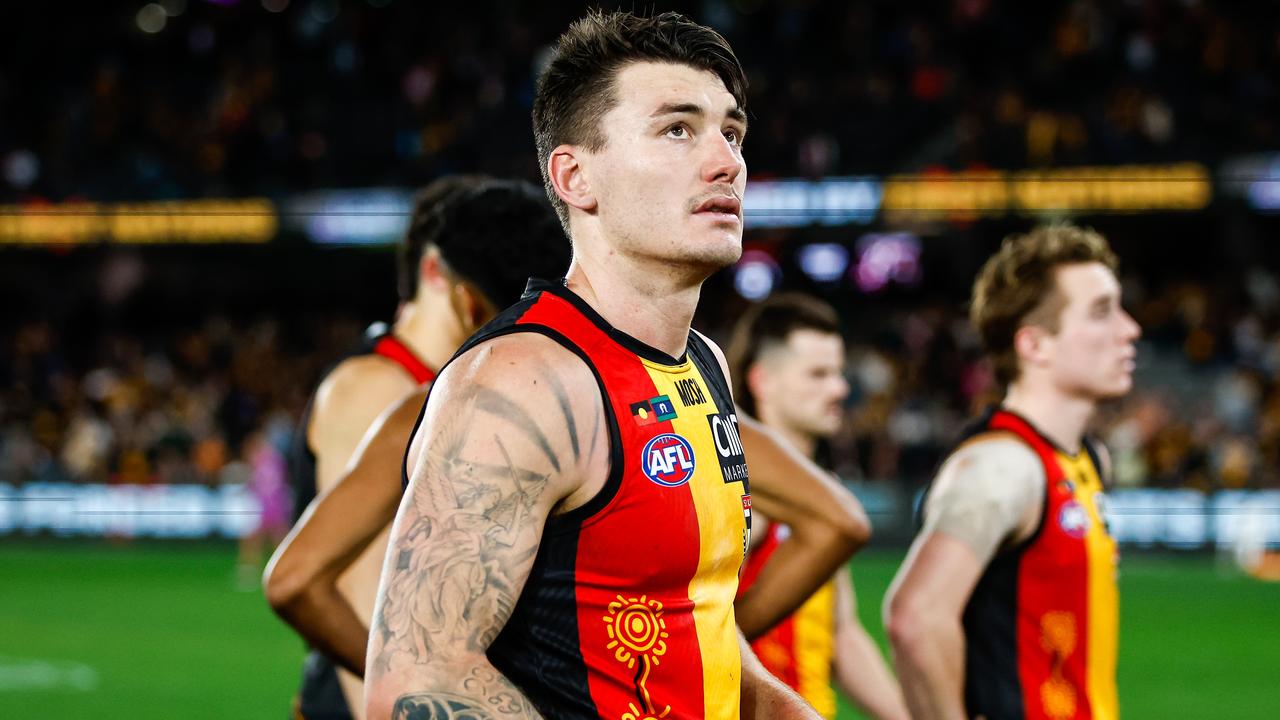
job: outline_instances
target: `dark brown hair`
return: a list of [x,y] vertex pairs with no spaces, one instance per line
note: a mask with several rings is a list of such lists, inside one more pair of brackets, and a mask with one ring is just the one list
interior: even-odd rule
[[728,43],[716,30],[698,24],[673,11],[646,18],[625,12],[592,11],[572,24],[557,40],[552,56],[538,78],[532,113],[536,148],[547,194],[567,233],[569,211],[552,187],[547,166],[552,149],[562,144],[578,145],[594,152],[606,143],[600,120],[616,103],[614,84],[619,69],[636,62],[660,62],[681,64],[715,73],[735,99],[739,108],[745,110],[746,75]]
[[1001,247],[983,266],[974,282],[970,311],[970,319],[993,363],[997,381],[1005,385],[1016,380],[1019,374],[1018,360],[1014,345],[1015,333],[1025,325],[1036,325],[1056,333],[1065,300],[1057,286],[1056,269],[1066,264],[1098,262],[1117,272],[1118,259],[1104,238],[1095,231],[1064,224],[1037,227],[1029,233],[1006,237]]
[[735,402],[754,417],[757,413],[756,403],[746,380],[748,371],[769,349],[786,343],[791,333],[802,330],[812,330],[822,333],[840,335],[841,331],[838,315],[832,306],[814,297],[798,293],[785,293],[772,296],[751,307],[741,316],[732,333],[726,354],[732,380]]

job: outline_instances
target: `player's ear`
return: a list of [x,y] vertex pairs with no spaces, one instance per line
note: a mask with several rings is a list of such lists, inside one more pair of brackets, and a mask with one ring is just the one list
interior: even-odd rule
[[460,322],[468,335],[472,334],[496,315],[497,310],[477,288],[467,282],[460,282],[455,285],[451,298],[451,303]]
[[433,245],[427,247],[419,264],[419,283],[421,287],[427,287],[440,292],[446,291],[453,282],[444,265],[438,249]]
[[1049,354],[1046,347],[1052,336],[1045,328],[1034,324],[1022,325],[1015,333],[1013,346],[1020,365],[1044,366],[1047,362]]
[[593,194],[587,174],[587,166],[589,162],[589,154],[580,147],[564,144],[555,148],[548,159],[548,177],[558,197],[569,206],[589,213],[596,209],[597,201]]
[[[767,371],[763,368],[761,363],[755,362],[748,366],[745,371],[746,377],[744,378],[746,387],[753,397],[758,399],[766,394],[768,376]],[[757,411],[759,404],[757,401]]]

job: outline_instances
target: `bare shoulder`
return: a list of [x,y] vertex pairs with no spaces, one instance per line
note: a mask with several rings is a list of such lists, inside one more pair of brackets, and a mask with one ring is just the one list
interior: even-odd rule
[[1020,541],[1034,532],[1043,500],[1045,471],[1038,455],[1023,441],[1007,433],[993,432],[977,436],[964,443],[944,462],[935,479],[924,508],[924,524],[926,531],[941,531],[965,542],[984,564],[1001,543]]
[[331,411],[344,414],[367,407],[376,416],[391,403],[402,397],[417,385],[414,380],[402,369],[392,361],[377,355],[368,354],[351,357],[338,364],[322,381],[316,393],[314,413],[320,415]]
[[536,333],[515,333],[483,342],[455,359],[438,378],[429,399],[415,445],[422,439],[437,452],[460,453],[465,445],[488,447],[490,453],[496,452],[504,463],[518,459],[523,467],[538,468],[564,496],[574,492],[583,480],[602,474],[594,471],[608,459],[603,400],[591,369],[577,355],[550,338]]
[[1031,447],[1021,440],[1007,433],[993,432],[977,436],[965,442],[950,455],[941,467],[934,482],[934,492],[953,489],[975,492],[998,491],[1010,484],[1024,485],[1043,480],[1044,471],[1039,457]]

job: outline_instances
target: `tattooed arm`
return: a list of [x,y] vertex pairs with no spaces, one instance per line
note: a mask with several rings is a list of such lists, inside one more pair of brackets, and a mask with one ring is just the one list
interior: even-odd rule
[[456,360],[438,379],[410,448],[411,480],[394,523],[378,595],[367,661],[366,707],[369,718],[540,718],[523,693],[491,666],[484,653],[509,618],[531,568],[548,515],[581,505],[601,487],[608,472],[608,444],[591,442],[603,434],[603,406],[591,371],[576,357],[546,337],[529,333],[490,339]]
[[400,498],[400,463],[427,391],[425,387],[414,390],[381,415],[367,433],[345,473],[332,488],[314,500],[270,560],[263,579],[266,595],[274,610],[314,646],[357,676],[363,676],[368,636],[368,615],[359,611],[339,589],[339,578],[392,521]]

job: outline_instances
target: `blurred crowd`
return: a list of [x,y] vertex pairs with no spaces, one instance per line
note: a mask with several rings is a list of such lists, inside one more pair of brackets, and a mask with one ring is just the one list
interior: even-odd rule
[[[43,320],[25,323],[0,340],[0,482],[218,483],[251,481],[254,473],[274,473],[309,394],[325,368],[358,342],[360,327],[353,319],[289,319],[290,327],[308,329],[285,338],[279,318],[239,323],[212,315],[192,329],[146,335],[115,332],[98,337],[68,337]],[[1150,290],[1134,277],[1125,278],[1127,304],[1144,328],[1135,390],[1129,397],[1104,407],[1095,431],[1111,447],[1118,486],[1188,487],[1206,491],[1227,488],[1280,488],[1280,286],[1273,275],[1256,270],[1235,288],[1180,283]],[[912,486],[926,481],[969,415],[999,397],[961,303],[900,302],[880,304],[859,313],[842,306],[849,328],[847,372],[852,388],[845,431],[831,443],[829,460],[845,478]],[[705,328],[723,341],[728,326]]]
[[[0,33],[0,201],[81,198],[107,200],[274,194],[316,187],[420,184],[447,172],[464,171],[536,178],[529,118],[534,79],[550,43],[584,9],[582,3],[480,2],[441,4],[386,0],[143,0],[80,6],[72,23],[58,4],[27,3]],[[1230,153],[1277,145],[1280,129],[1280,5],[1194,0],[1063,1],[965,0],[822,2],[807,0],[704,0],[666,4],[720,29],[737,48],[750,78],[750,167],[757,176],[812,176],[921,170],[933,166],[1002,168],[1196,159],[1211,163]]]

